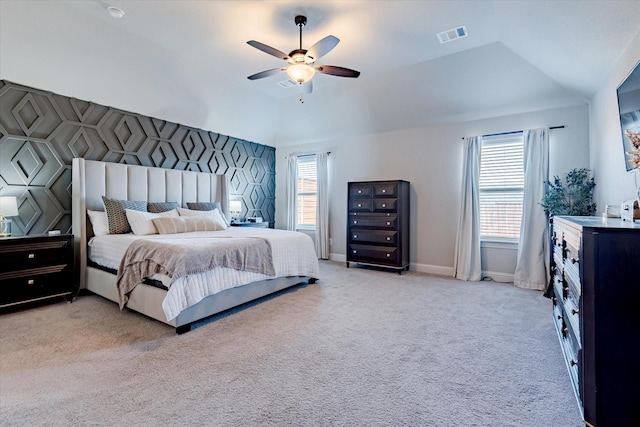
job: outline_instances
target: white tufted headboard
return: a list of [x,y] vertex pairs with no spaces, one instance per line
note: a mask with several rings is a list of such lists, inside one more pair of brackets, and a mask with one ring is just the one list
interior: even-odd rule
[[111,198],[129,200],[141,200],[151,202],[175,201],[185,208],[187,202],[219,202],[224,214],[228,217],[228,187],[225,175],[218,175],[201,172],[196,172],[87,160],[75,157],[72,162],[72,228],[75,242],[76,270],[80,275],[78,283],[81,289],[85,287],[87,244],[91,231],[87,224],[87,210],[104,210],[102,199],[103,195]]

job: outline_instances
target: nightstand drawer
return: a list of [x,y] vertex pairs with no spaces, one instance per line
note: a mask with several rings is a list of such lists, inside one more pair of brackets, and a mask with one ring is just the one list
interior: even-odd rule
[[68,266],[62,265],[21,271],[13,274],[13,277],[0,281],[0,307],[7,306],[41,298],[47,298],[58,295],[66,295],[71,294],[72,284]]
[[352,212],[371,212],[373,207],[373,201],[370,199],[355,199],[349,201],[349,210]]
[[388,183],[382,182],[378,183],[375,183],[373,186],[374,197],[396,197],[398,194],[398,186],[397,182],[390,182]]
[[354,184],[349,187],[349,198],[370,197],[372,196],[373,186],[369,184]]
[[40,266],[61,263],[65,263],[69,255],[69,242],[66,240],[53,240],[34,243],[26,243],[7,246],[0,246],[0,256],[3,260],[0,263],[0,272],[11,271],[33,268]]
[[395,212],[397,209],[397,199],[374,199],[374,203],[373,210],[375,212]]

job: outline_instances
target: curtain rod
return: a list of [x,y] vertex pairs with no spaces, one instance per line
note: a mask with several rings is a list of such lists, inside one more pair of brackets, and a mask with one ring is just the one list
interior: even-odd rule
[[[518,131],[514,131],[498,133],[482,135],[482,137],[498,136],[502,135],[506,135],[520,133],[524,131],[520,130]],[[560,126],[555,126],[547,128],[550,130],[555,129],[561,129],[565,128],[565,125],[558,125]],[[463,141],[466,137],[462,137]]]
[[[285,156],[285,160],[286,159],[291,156],[295,156],[294,155],[298,157],[310,155],[314,155],[319,153],[319,152],[301,153],[297,153],[293,152],[295,153],[291,153],[287,156]],[[330,150],[329,152],[325,152],[329,155],[331,154]]]

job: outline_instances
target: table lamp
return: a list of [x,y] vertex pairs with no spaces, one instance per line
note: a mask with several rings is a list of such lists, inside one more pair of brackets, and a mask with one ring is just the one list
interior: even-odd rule
[[232,217],[232,222],[234,223],[236,222],[238,218],[237,217],[239,216],[242,209],[242,204],[240,200],[231,200],[229,203],[229,210]]
[[12,221],[6,217],[18,216],[17,198],[13,196],[2,196],[0,199],[0,237],[6,237],[11,236],[11,225]]

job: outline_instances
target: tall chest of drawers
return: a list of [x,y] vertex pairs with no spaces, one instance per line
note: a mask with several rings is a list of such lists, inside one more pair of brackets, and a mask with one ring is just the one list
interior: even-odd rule
[[554,321],[571,380],[586,424],[598,427],[636,425],[640,419],[640,405],[638,401],[638,389],[640,378],[640,224],[616,219],[604,219],[597,217],[560,217],[553,217],[553,254],[551,266],[553,277],[553,311]]
[[73,239],[72,235],[19,236],[0,239],[0,308],[14,307],[20,304],[57,297],[70,297],[74,290]]
[[351,262],[384,267],[401,271],[409,269],[409,196],[410,182],[401,180],[389,181],[348,182],[347,256],[347,268]]

